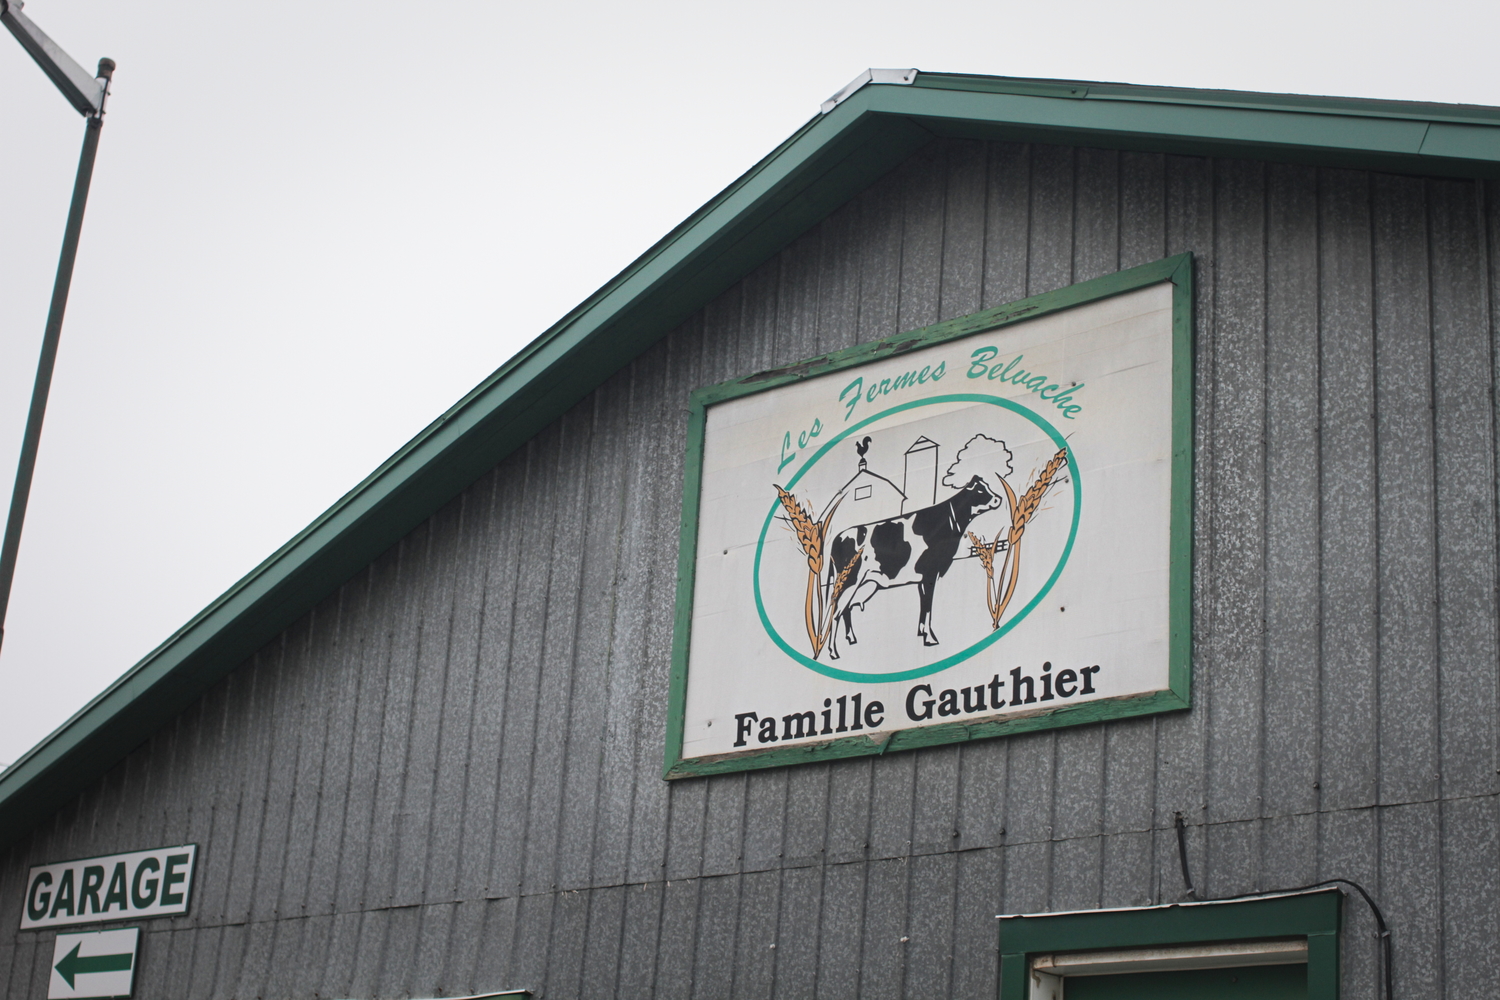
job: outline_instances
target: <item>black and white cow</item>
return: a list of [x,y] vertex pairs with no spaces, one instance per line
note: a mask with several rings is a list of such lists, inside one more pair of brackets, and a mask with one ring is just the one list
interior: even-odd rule
[[[853,563],[849,584],[842,590],[833,613],[842,620],[846,639],[851,646],[857,642],[852,625],[852,611],[865,605],[880,590],[913,584],[919,587],[920,611],[917,631],[926,646],[939,644],[932,626],[932,598],[936,580],[949,570],[970,523],[980,514],[998,507],[1004,499],[976,474],[965,487],[946,501],[894,518],[853,527],[840,532],[833,540],[827,585],[830,591],[841,573]],[[835,623],[828,645],[830,659],[838,659],[838,629]]]

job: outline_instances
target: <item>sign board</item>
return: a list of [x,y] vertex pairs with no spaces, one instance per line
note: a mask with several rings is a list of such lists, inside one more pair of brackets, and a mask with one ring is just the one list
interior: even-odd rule
[[188,912],[197,845],[183,845],[39,866],[29,871],[20,927],[26,929],[182,914]]
[[66,998],[103,998],[128,997],[132,994],[139,944],[139,927],[114,930],[78,933],[61,933],[56,938],[49,977],[48,1000],[62,1000]]
[[1191,260],[1185,255],[998,309],[694,394],[682,539],[667,777],[822,759],[1187,707],[1191,467]]

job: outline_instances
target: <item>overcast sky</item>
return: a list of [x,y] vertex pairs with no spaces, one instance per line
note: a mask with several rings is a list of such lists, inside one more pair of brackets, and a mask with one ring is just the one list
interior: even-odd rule
[[[821,101],[868,66],[1500,105],[1494,48],[1500,5],[1488,3],[1229,2],[1157,7],[1110,2],[728,3],[262,2],[31,0],[24,10],[82,64],[118,60],[0,661],[0,762],[15,760],[339,497],[440,412],[808,119]],[[0,490],[8,497],[84,124],[11,37],[0,32]]]

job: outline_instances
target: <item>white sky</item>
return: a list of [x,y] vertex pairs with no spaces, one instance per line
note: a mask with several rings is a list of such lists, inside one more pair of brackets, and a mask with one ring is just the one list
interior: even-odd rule
[[[1263,0],[1159,6],[1113,2],[864,2],[420,3],[29,0],[25,12],[88,69],[107,54],[119,63],[79,257],[0,662],[0,761],[13,761],[319,513],[452,402],[801,125],[825,98],[868,66],[1500,105],[1494,50],[1500,4],[1446,0],[1419,4]],[[8,499],[84,123],[6,32],[0,35],[0,501]]]

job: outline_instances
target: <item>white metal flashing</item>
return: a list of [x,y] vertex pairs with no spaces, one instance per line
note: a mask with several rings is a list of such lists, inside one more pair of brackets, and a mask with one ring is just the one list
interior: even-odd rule
[[1061,976],[1086,976],[1127,972],[1170,971],[1271,965],[1304,964],[1308,959],[1308,945],[1305,937],[1272,940],[1225,942],[1196,945],[1120,949],[1041,955],[1032,958],[1033,969]]
[[919,71],[915,68],[899,69],[887,69],[869,68],[820,105],[820,114],[827,114],[853,94],[867,84],[911,85],[915,80]]
[[1302,964],[1308,961],[1307,938],[1279,939],[1192,945],[1100,950],[1034,956],[1030,962],[1028,1000],[1064,1000],[1066,978],[1124,973],[1159,972]]
[[448,998],[448,1000],[523,1000],[534,995],[531,991],[523,989],[515,989],[471,995],[462,997]]

